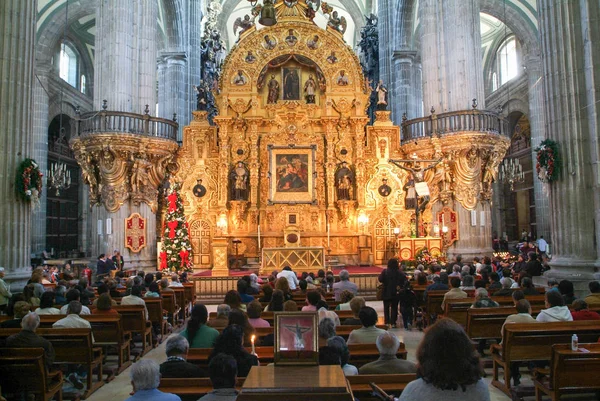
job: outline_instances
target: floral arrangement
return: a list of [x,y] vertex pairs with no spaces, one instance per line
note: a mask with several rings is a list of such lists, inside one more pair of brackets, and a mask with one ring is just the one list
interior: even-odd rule
[[546,139],[541,143],[539,147],[534,150],[537,152],[537,159],[536,168],[538,179],[546,184],[557,180],[561,169],[561,161],[559,152],[558,143],[550,139]]
[[32,159],[27,158],[20,163],[17,173],[15,185],[17,197],[24,201],[38,203],[42,189],[43,179],[43,174],[40,172],[38,164]]
[[423,265],[426,270],[432,265],[438,264],[443,265],[447,264],[447,260],[444,254],[439,252],[430,252],[427,247],[423,247],[418,249],[415,255],[415,259],[402,260],[401,263],[405,265],[409,270],[415,269],[419,265]]

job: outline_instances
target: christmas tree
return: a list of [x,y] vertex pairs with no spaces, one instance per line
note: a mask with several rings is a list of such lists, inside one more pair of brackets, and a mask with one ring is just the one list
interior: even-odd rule
[[189,234],[189,227],[185,218],[182,200],[179,192],[181,187],[175,183],[168,191],[167,200],[167,212],[163,226],[162,249],[159,256],[160,260],[159,270],[167,270],[174,272],[188,271],[192,269],[192,263],[191,259],[192,253],[192,249]]

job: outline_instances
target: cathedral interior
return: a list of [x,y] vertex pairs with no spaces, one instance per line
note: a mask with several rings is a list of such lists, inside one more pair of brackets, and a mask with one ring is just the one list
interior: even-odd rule
[[[156,271],[165,213],[165,197],[171,185],[180,185],[195,271],[212,270],[213,276],[227,275],[230,268],[253,266],[265,273],[289,263],[303,270],[318,270],[333,260],[341,266],[382,265],[393,255],[409,261],[425,246],[433,253],[471,257],[493,254],[495,241],[511,248],[525,236],[545,239],[550,245],[552,275],[587,282],[600,262],[600,194],[598,129],[600,122],[600,4],[595,0],[568,2],[556,0],[280,0],[257,7],[256,0],[30,0],[4,0],[0,6],[2,40],[0,44],[0,132],[2,143],[0,256],[8,281],[24,280],[43,258],[95,261],[99,254],[121,250],[127,267]],[[44,176],[41,191],[29,190],[24,200],[15,185],[18,167],[31,158]],[[551,180],[540,175],[539,149],[545,139],[557,144],[561,154]]]

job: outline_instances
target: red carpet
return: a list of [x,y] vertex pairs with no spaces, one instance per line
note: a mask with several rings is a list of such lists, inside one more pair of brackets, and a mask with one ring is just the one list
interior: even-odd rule
[[[383,267],[375,266],[346,266],[345,269],[351,274],[378,274],[382,271]],[[206,271],[199,272],[192,275],[192,277],[212,277],[212,270],[204,270]],[[247,271],[231,271],[230,269],[229,276],[232,277],[240,277],[246,275],[251,273]],[[339,274],[341,269],[334,268],[333,271],[335,275]],[[301,271],[297,271],[296,273],[301,273]]]

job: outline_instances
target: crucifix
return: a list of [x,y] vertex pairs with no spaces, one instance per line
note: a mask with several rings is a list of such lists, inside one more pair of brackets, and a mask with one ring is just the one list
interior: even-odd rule
[[411,178],[413,182],[413,193],[411,190],[407,191],[407,195],[411,193],[414,198],[414,202],[413,206],[415,209],[415,229],[416,237],[420,238],[419,229],[419,216],[425,209],[430,199],[430,194],[429,189],[424,177],[426,171],[433,168],[442,161],[442,158],[436,160],[418,159],[417,155],[413,153],[410,159],[389,159],[388,161],[398,167],[411,173]]

